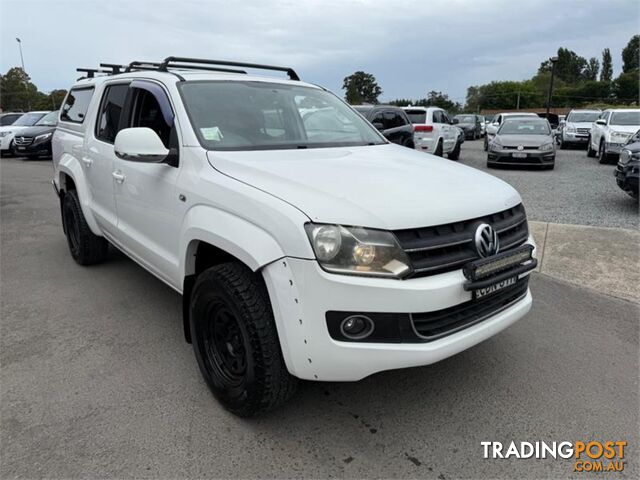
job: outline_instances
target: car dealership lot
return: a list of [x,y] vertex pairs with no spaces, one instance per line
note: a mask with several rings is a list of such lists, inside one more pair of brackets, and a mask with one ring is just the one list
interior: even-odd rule
[[587,157],[585,148],[573,148],[565,150],[557,149],[555,170],[537,170],[533,168],[488,169],[486,165],[487,153],[482,150],[482,140],[465,142],[459,162],[481,169],[501,178],[515,187],[522,196],[529,220],[633,229],[638,227],[638,203],[620,189],[616,184],[614,176],[615,164],[599,164],[597,159]]
[[[638,305],[554,280],[546,275],[533,274],[534,308],[529,315],[499,335],[444,362],[427,367],[382,373],[353,384],[306,384],[286,407],[258,420],[241,420],[225,412],[210,394],[197,369],[191,347],[183,341],[180,296],[115,250],[106,264],[88,268],[79,267],[71,260],[60,225],[58,204],[50,184],[52,168],[48,161],[24,162],[18,159],[2,159],[1,365],[2,478],[23,477],[403,477],[454,478],[464,476],[551,478],[573,474],[570,460],[483,460],[480,441],[526,441],[625,440],[629,443],[626,470],[617,478],[637,478],[638,438]],[[555,171],[490,170],[514,185],[522,194],[532,220],[634,228],[637,224],[637,205],[614,185],[612,166],[599,165],[581,150],[559,151]],[[481,141],[464,143],[460,162],[484,169],[486,158]]]

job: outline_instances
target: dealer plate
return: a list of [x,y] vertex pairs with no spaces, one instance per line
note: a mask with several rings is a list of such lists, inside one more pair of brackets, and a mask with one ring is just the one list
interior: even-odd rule
[[473,290],[472,295],[473,299],[478,299],[497,292],[503,289],[513,285],[517,282],[518,276],[513,277],[509,278],[492,285],[486,287]]
[[527,153],[515,152],[512,154],[513,158],[527,158]]

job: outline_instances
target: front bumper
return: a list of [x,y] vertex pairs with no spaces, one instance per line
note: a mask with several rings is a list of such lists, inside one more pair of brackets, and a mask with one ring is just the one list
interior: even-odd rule
[[0,137],[0,150],[3,151],[9,151],[14,135],[10,134],[12,135],[7,135],[3,137]]
[[622,149],[626,144],[625,143],[609,142],[605,142],[605,147],[604,147],[606,155],[619,155]]
[[[550,150],[545,151],[537,150],[528,150],[524,151],[508,150],[493,151],[489,149],[488,154],[488,164],[499,165],[552,165],[555,161],[555,150]],[[514,154],[526,154],[526,158],[520,158],[514,157]]]
[[49,140],[24,146],[20,145],[14,145],[13,150],[16,155],[26,155],[30,156],[41,155],[45,155],[50,156],[52,152],[51,145],[51,141]]
[[633,160],[624,165],[618,162],[614,175],[615,176],[617,185],[624,191],[632,191],[638,193],[639,188],[640,166],[640,162]]
[[[531,307],[532,299],[529,289],[521,298],[502,309],[463,329],[425,343],[370,343],[334,340],[329,333],[326,314],[332,311],[346,312],[408,314],[440,311],[472,300],[472,294],[464,290],[465,279],[461,270],[428,277],[400,280],[370,278],[331,274],[322,270],[316,261],[292,258],[286,258],[264,267],[263,273],[270,295],[283,354],[288,368],[293,375],[303,379],[327,381],[356,381],[380,371],[432,364],[469,348],[498,333],[525,315]],[[535,245],[530,236],[528,243]]]
[[563,130],[562,135],[562,141],[565,143],[578,143],[583,144],[588,141],[589,135],[580,133],[573,133],[567,132]]

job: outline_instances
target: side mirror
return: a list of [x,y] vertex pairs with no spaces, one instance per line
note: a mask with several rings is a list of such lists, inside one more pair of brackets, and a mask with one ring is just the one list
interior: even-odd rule
[[120,130],[116,136],[114,144],[115,155],[119,158],[124,160],[147,163],[165,163],[170,155],[170,150],[165,147],[160,138],[152,129],[145,127],[135,127]]
[[602,125],[603,126],[607,124],[605,120],[603,119],[597,119],[595,123],[598,125]]
[[377,130],[382,131],[384,130],[384,125],[380,122],[375,122],[372,124]]

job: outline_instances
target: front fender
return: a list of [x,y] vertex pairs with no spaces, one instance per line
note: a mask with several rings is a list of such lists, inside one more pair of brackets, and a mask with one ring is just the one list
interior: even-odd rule
[[234,256],[254,271],[284,256],[284,252],[273,236],[260,227],[248,221],[222,210],[203,205],[195,205],[186,214],[182,226],[180,251],[185,253],[180,260],[180,270],[181,278],[194,273],[195,269],[195,257],[198,241],[204,241]]
[[96,221],[91,209],[92,196],[82,167],[78,159],[74,156],[68,153],[63,153],[58,164],[55,180],[60,190],[68,190],[64,180],[64,174],[72,178],[76,188],[84,217],[90,229],[95,235],[102,236],[101,231]]

